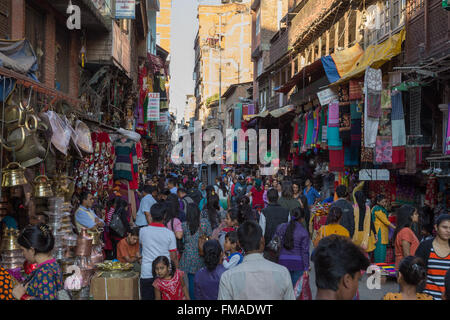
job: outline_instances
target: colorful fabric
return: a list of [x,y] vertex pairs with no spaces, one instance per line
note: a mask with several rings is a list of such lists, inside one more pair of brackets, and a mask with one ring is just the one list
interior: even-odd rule
[[392,133],[391,114],[391,109],[382,109],[382,114],[379,121],[378,136],[387,136],[391,138],[392,137]]
[[330,160],[329,165],[329,171],[331,172],[336,171],[334,172],[344,171],[345,156],[344,149],[338,150],[331,150],[330,148],[329,152],[329,156]]
[[402,245],[402,241],[406,241],[410,244],[409,255],[414,256],[417,249],[419,245],[419,241],[413,231],[408,227],[405,227],[400,230],[396,236],[396,239],[394,239],[395,245],[395,263],[397,270],[399,267],[400,261],[405,257],[403,253]]
[[351,122],[350,105],[342,105],[339,107],[340,119],[339,117],[340,122],[339,131],[341,140],[342,140],[342,145],[347,146],[351,144]]
[[390,109],[392,108],[391,101],[391,91],[388,89],[384,89],[383,91],[382,89],[381,100],[381,108],[384,109]]
[[40,264],[27,280],[28,285],[26,293],[34,299],[39,300],[57,300],[57,292],[63,289],[63,279],[61,270],[59,265],[55,259],[51,259]]
[[379,118],[381,115],[381,92],[370,89],[367,89],[366,101],[368,117],[375,118]]
[[430,176],[428,179],[426,187],[425,202],[427,204],[431,207],[429,208],[433,208],[436,206],[437,202],[437,177],[435,176]]
[[378,136],[376,141],[375,156],[375,161],[378,163],[391,163],[392,161],[392,141],[390,137],[386,137]]
[[349,146],[344,149],[345,153],[344,158],[344,162],[345,166],[358,166],[359,164],[359,155],[360,149],[359,147],[355,147]]
[[348,102],[349,100],[349,89],[348,84],[342,84],[344,85],[339,85],[338,94],[339,102]]
[[392,120],[392,142],[394,147],[405,146],[406,144],[406,139],[405,120],[403,119],[401,120]]
[[12,294],[13,286],[13,281],[11,276],[6,269],[4,269],[1,265],[0,267],[0,300],[15,300]]
[[[131,139],[127,139],[122,143],[122,139],[118,139],[114,144],[116,155],[116,159],[113,172],[114,176],[114,180],[123,179],[130,181],[133,181],[132,168],[134,172],[138,172],[138,164],[137,155],[136,151],[135,144]],[[130,157],[130,153],[132,156],[132,163]]]
[[[388,293],[383,297],[383,300],[403,300],[402,294],[400,293],[390,293],[392,292]],[[433,300],[432,296],[422,293],[416,293],[416,299],[419,300]]]
[[166,279],[157,278],[153,283],[153,287],[159,290],[161,294],[161,300],[185,300],[186,298],[184,294],[182,284],[184,274],[185,273],[177,269],[174,275],[171,279],[166,280]]
[[406,153],[405,147],[397,147],[393,146],[392,149],[392,164],[396,166],[394,167],[397,168],[404,167],[406,159],[405,161],[405,157]]
[[362,87],[361,87],[363,84],[361,80],[360,81],[356,80],[350,80],[349,83],[349,99],[352,100],[358,100],[362,98]]
[[367,116],[367,105],[366,105],[364,113],[364,136],[363,134],[364,142],[364,147],[369,148],[374,148],[376,143],[376,138],[378,130],[379,123],[379,119],[372,118]]
[[402,93],[398,91],[393,91],[391,97],[391,102],[392,108],[391,119],[394,120],[403,120],[404,118],[403,106],[402,99]]
[[[387,244],[389,243],[388,234],[390,222],[388,219],[388,213],[385,208],[384,208],[380,206],[376,205],[372,210],[371,214],[372,220],[374,223],[375,231],[377,232],[378,236],[378,240],[379,240],[381,244]],[[378,261],[381,262],[385,262],[383,261]]]
[[329,104],[328,113],[328,127],[339,127],[339,103],[335,102]]
[[361,122],[362,112],[362,106],[361,102],[355,101],[350,104],[351,122],[351,129],[350,133],[351,137],[351,146],[354,147],[360,147],[361,145],[361,137],[362,131],[361,127],[362,121]]
[[382,244],[381,241],[380,234],[381,236],[381,230],[379,230],[378,235],[378,240],[376,243],[375,249],[374,252],[374,262],[377,263],[384,263],[386,262],[387,246],[386,244]]

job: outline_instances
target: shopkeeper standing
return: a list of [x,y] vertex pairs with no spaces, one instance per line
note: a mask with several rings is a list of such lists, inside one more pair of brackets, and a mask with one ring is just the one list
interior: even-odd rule
[[92,209],[93,204],[94,200],[91,192],[83,191],[80,196],[81,204],[77,210],[75,214],[75,223],[79,234],[82,228],[92,229],[96,227],[102,227],[105,225],[104,221],[97,216]]

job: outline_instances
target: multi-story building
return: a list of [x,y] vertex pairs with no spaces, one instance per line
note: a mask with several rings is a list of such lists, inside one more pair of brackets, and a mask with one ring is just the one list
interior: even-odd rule
[[208,116],[213,115],[223,120],[224,110],[217,110],[218,104],[214,103],[232,84],[253,81],[253,68],[251,60],[251,20],[250,5],[247,0],[240,3],[228,3],[220,5],[199,5],[198,10],[199,29],[194,45],[195,53],[195,66],[194,70],[196,106],[196,116],[204,122]]
[[160,6],[159,10],[157,14],[156,23],[157,24],[156,31],[156,41],[159,46],[168,52],[172,51],[171,50],[171,24],[172,4],[172,0],[159,0]]

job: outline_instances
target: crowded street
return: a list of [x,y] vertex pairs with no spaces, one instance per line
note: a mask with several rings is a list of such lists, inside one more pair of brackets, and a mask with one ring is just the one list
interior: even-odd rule
[[[314,300],[450,300],[450,1],[434,0],[65,0],[0,0],[0,300],[63,300],[184,301],[163,310],[167,315],[209,317],[249,314],[280,316],[278,304],[247,304],[243,301]],[[241,305],[205,303],[195,304],[202,301],[237,301]]]

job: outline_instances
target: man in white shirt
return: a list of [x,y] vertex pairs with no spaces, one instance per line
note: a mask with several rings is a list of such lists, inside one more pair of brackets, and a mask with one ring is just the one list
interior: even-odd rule
[[265,243],[261,227],[254,221],[246,221],[238,228],[238,241],[239,245],[246,253],[242,263],[232,269],[228,270],[222,274],[219,287],[218,300],[295,300],[291,277],[287,268],[263,258],[262,253],[264,249]]
[[146,226],[151,222],[150,211],[152,206],[157,202],[152,195],[153,193],[156,189],[156,187],[147,185],[145,185],[143,189],[143,194],[144,196],[141,200],[140,204],[139,209],[136,216],[136,223],[135,221],[136,226],[141,227]]
[[167,209],[166,205],[161,203],[156,203],[151,208],[151,214],[152,222],[147,226],[140,229],[139,237],[140,245],[142,249],[142,261],[140,281],[141,300],[153,300],[155,299],[153,286],[154,278],[152,271],[152,265],[154,260],[159,256],[165,256],[171,260],[178,269],[177,248],[175,234],[163,224],[164,217]]

